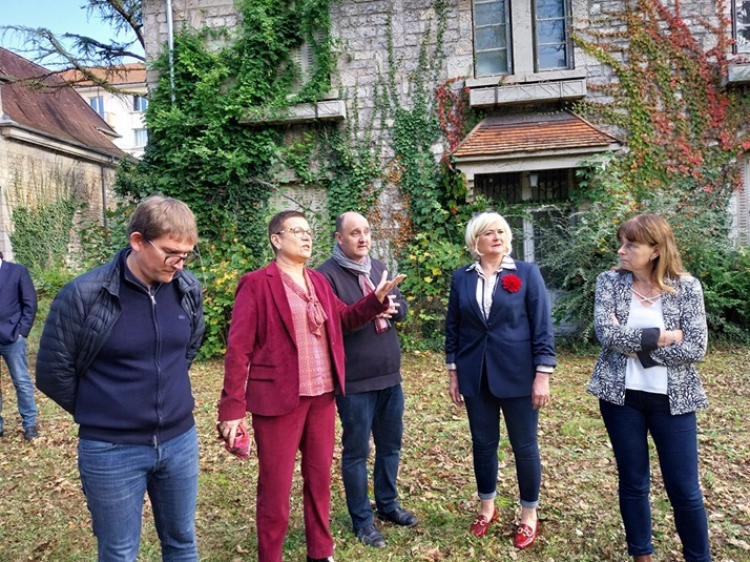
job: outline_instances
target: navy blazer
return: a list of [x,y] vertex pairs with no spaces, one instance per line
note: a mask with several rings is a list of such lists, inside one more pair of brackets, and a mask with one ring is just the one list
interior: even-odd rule
[[[479,393],[482,371],[485,366],[491,393],[498,398],[530,396],[537,365],[556,366],[554,336],[547,293],[538,265],[515,260],[516,270],[503,269],[495,291],[489,317],[485,320],[479,307],[476,296],[478,273],[471,267],[457,270],[453,273],[446,322],[446,363],[456,363],[460,394],[467,397],[474,397]],[[522,282],[518,292],[510,292],[502,286],[502,276],[517,275]]]
[[0,345],[7,345],[16,341],[19,335],[27,337],[31,330],[37,311],[37,295],[30,274],[25,266],[3,260],[0,266]]

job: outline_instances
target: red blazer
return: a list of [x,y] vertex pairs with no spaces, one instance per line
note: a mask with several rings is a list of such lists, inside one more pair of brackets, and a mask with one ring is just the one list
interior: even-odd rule
[[[243,418],[246,411],[263,416],[285,415],[293,411],[299,403],[299,374],[297,350],[292,315],[279,269],[274,261],[265,268],[246,274],[240,279],[236,293],[225,358],[225,372],[224,385],[219,406],[219,421]],[[354,329],[368,322],[389,306],[381,303],[373,293],[348,306],[336,297],[324,276],[309,268],[307,272],[315,288],[319,300],[327,316],[326,329],[334,379],[343,394],[345,377],[345,357],[342,332]]]

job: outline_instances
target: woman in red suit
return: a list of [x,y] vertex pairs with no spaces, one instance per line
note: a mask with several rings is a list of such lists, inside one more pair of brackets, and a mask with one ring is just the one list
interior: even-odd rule
[[380,314],[387,316],[394,313],[387,295],[405,276],[400,275],[388,282],[385,273],[376,290],[349,307],[337,299],[323,275],[304,267],[312,252],[313,234],[304,215],[297,211],[285,211],[273,217],[269,225],[269,237],[276,259],[265,268],[243,275],[237,288],[225,359],[225,379],[219,407],[219,430],[231,448],[246,412],[252,412],[252,425],[259,463],[256,506],[259,562],[280,562],[289,519],[291,487],[297,449],[301,451],[305,527],[308,562],[333,560],[333,539],[329,530],[330,494],[330,474],[334,445],[335,407],[334,390],[344,393],[345,363],[342,330],[353,330]]

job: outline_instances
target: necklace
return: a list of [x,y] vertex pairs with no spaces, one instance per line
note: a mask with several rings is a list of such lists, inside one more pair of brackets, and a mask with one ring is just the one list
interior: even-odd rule
[[656,294],[652,296],[654,290],[653,286],[649,286],[648,294],[644,294],[640,292],[636,289],[635,282],[631,287],[631,291],[637,296],[642,303],[646,303],[653,304],[661,298],[661,292],[657,292]]

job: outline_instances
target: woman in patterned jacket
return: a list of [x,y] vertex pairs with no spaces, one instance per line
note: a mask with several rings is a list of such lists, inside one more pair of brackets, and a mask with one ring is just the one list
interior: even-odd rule
[[707,341],[707,329],[702,290],[699,281],[684,271],[671,228],[664,219],[656,215],[639,215],[622,224],[618,231],[620,264],[616,269],[600,274],[597,280],[595,303],[595,329],[603,347],[587,391],[600,398],[600,410],[611,441],[618,467],[620,509],[625,528],[628,552],[636,562],[650,562],[653,551],[649,497],[650,472],[647,433],[651,434],[657,450],[666,490],[674,511],[675,524],[683,545],[684,559],[689,562],[710,561],[707,521],[698,475],[696,409],[707,407],[707,399],[694,365],[705,355]]

